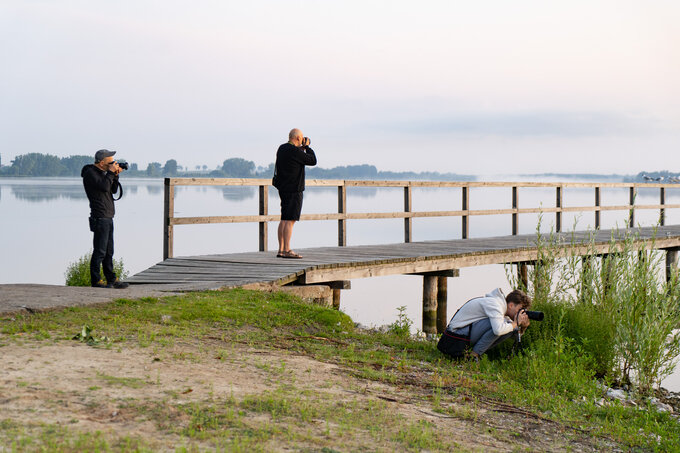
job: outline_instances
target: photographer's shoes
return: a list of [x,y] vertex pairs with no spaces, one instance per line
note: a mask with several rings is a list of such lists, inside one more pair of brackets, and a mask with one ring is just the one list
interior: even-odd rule
[[107,288],[122,289],[128,288],[129,287],[129,283],[120,281],[117,278],[115,281],[106,285]]
[[303,258],[302,256],[291,250],[287,251],[285,251],[277,253],[277,257],[292,259],[299,259]]
[[102,280],[92,285],[92,287],[99,288],[105,288],[124,289],[129,287],[129,283],[119,281],[117,278],[114,282],[110,283],[106,283]]

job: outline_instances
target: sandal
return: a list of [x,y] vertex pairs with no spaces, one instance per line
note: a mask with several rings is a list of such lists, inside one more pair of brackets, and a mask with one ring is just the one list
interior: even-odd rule
[[285,252],[281,251],[279,251],[276,256],[278,258],[284,258],[285,256]]
[[303,258],[302,256],[291,250],[287,251],[282,252],[282,257],[285,258],[295,259],[299,259]]

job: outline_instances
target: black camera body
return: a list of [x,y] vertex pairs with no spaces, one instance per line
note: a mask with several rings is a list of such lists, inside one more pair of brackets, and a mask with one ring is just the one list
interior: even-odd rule
[[117,162],[119,167],[124,170],[128,170],[129,166],[127,162]]
[[544,312],[538,311],[532,311],[524,310],[530,320],[541,321],[544,319]]

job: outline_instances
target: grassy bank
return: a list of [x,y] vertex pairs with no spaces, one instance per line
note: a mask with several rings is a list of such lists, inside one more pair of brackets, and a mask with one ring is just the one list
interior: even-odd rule
[[[214,390],[230,379],[219,375],[201,382],[207,390],[199,395],[199,388],[169,382],[161,371],[130,377],[124,371],[91,371],[79,400],[85,409],[77,411],[95,419],[101,406],[108,403],[107,418],[126,416],[130,423],[148,425],[154,436],[131,433],[112,423],[109,429],[85,429],[85,419],[77,416],[58,424],[35,413],[25,419],[0,415],[0,444],[6,451],[201,451],[205,450],[264,451],[287,449],[302,451],[442,451],[504,448],[533,450],[606,449],[679,451],[680,424],[676,418],[648,407],[629,407],[615,401],[599,405],[603,392],[592,375],[591,359],[569,345],[536,342],[521,355],[499,360],[484,359],[481,363],[454,363],[442,357],[434,343],[409,337],[401,319],[389,332],[358,331],[344,313],[302,303],[288,295],[235,290],[189,294],[161,299],[125,300],[94,308],[78,308],[32,315],[17,315],[0,319],[0,354],[16,347],[31,351],[64,346],[92,356],[133,354],[149,358],[140,371],[155,364],[186,367],[188,373],[229,364],[232,370],[241,367],[263,383],[249,390]],[[9,400],[17,388],[48,392],[50,385],[33,382],[35,377],[23,375],[22,379],[6,379],[0,397]],[[59,405],[68,395],[51,393],[49,404]],[[88,338],[73,339],[86,325],[92,329]],[[333,373],[319,374],[324,366],[333,366]],[[127,396],[113,399],[113,390],[119,390]]]

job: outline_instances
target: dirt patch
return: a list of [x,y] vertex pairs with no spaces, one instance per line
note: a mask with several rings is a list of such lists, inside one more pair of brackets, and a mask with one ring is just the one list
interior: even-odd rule
[[[236,403],[258,398],[278,389],[294,389],[296,395],[309,395],[311,401],[379,406],[384,413],[402,416],[417,437],[421,428],[444,433],[460,449],[507,451],[517,449],[594,451],[603,447],[601,439],[590,439],[580,433],[518,413],[499,411],[491,405],[461,397],[444,399],[440,406],[447,410],[443,413],[435,412],[426,394],[417,389],[402,385],[389,385],[355,377],[345,368],[286,351],[253,349],[245,345],[217,342],[187,342],[157,349],[127,346],[108,349],[94,348],[77,342],[11,344],[0,348],[4,365],[0,374],[0,420],[11,420],[24,426],[34,426],[38,423],[61,425],[80,432],[100,431],[113,438],[129,436],[141,438],[155,449],[171,451],[189,441],[172,427],[193,425],[199,430],[204,428],[191,420],[194,415],[183,409],[197,403],[207,407],[222,407],[228,400]],[[379,450],[389,445],[375,445],[375,434],[352,432],[348,441],[343,437],[343,450],[352,446]],[[265,425],[273,421],[269,413],[239,410],[244,424]],[[333,445],[333,436],[327,433],[337,429],[322,420],[314,420],[307,429],[313,436],[327,436]],[[305,445],[304,433],[296,433],[294,445]],[[283,444],[274,444],[267,447],[276,451],[287,449]],[[202,444],[200,438],[194,441],[197,446],[215,448]]]

